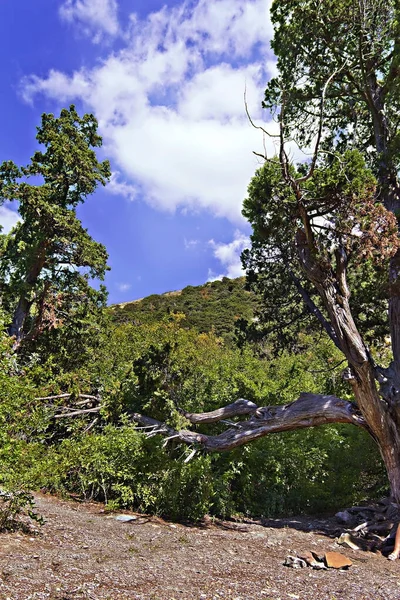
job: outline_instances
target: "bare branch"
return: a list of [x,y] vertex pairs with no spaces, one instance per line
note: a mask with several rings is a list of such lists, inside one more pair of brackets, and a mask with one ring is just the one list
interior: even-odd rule
[[195,455],[197,451],[195,448],[190,454],[189,457],[188,455],[184,461],[184,463],[186,463],[190,462]]
[[300,281],[297,277],[287,265],[287,270],[289,275],[295,286],[301,296],[303,301],[312,315],[314,315],[318,320],[337,348],[341,350],[340,344],[338,338],[334,329],[331,324],[324,316],[314,302],[311,297],[302,285]]
[[226,406],[211,412],[201,413],[181,413],[193,424],[208,423],[212,423],[220,421],[223,419],[228,419],[235,416],[246,415],[255,413],[258,409],[256,404],[248,400],[241,398]]
[[102,407],[100,406],[88,409],[84,409],[72,412],[68,412],[54,415],[54,418],[57,419],[67,418],[84,414],[99,412],[100,411]]
[[42,400],[52,400],[57,399],[68,398],[73,394],[69,393],[64,393],[62,394],[55,395],[44,397],[37,397],[34,399],[39,401]]
[[95,425],[99,420],[99,417],[95,417],[95,418],[83,431],[83,433],[86,433],[90,431]]
[[[52,400],[57,399],[68,398],[74,395],[73,393],[65,393],[61,394],[44,397],[36,397],[35,400]],[[80,398],[91,400],[99,400],[99,397],[97,396],[85,394],[78,394],[77,397]]]
[[198,446],[202,449],[211,452],[226,451],[245,444],[271,433],[311,427],[331,423],[349,423],[363,428],[369,431],[368,427],[358,408],[352,403],[334,396],[329,396],[314,394],[301,394],[297,400],[287,405],[265,407],[257,409],[249,420],[236,423],[236,427],[228,429],[216,436],[210,436],[187,430],[175,431],[161,422],[139,414],[131,415],[135,421],[143,424],[151,422],[157,429],[157,433],[176,437],[180,441],[187,444]]
[[175,436],[178,432],[171,427],[167,425],[167,424],[142,414],[138,413],[132,413],[131,416],[132,420],[141,425],[147,427],[153,427],[153,432],[159,433],[164,435]]
[[297,179],[296,181],[298,184],[306,181],[313,175],[318,157],[320,143],[321,143],[323,128],[324,120],[325,98],[327,90],[330,84],[336,75],[346,67],[347,61],[338,69],[334,71],[326,81],[322,91],[320,103],[319,125],[318,128],[317,138],[314,149],[313,157],[311,163],[310,168],[307,174],[302,177]]
[[251,117],[248,109],[247,98],[247,89],[245,85],[244,96],[244,102],[246,114],[249,121],[253,128],[261,130],[264,134],[271,138],[279,138],[279,134],[272,134],[265,129],[261,126],[254,123]]

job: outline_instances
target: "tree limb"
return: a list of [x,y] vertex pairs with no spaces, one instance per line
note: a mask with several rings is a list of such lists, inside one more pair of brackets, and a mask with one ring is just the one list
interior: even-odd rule
[[[133,420],[143,425],[154,425],[154,433],[171,436],[186,444],[194,444],[209,452],[227,451],[272,433],[311,427],[331,423],[346,423],[353,424],[368,430],[368,427],[358,408],[352,403],[333,396],[304,393],[295,401],[286,405],[265,407],[256,409],[248,420],[235,423],[236,427],[230,428],[215,437],[196,432],[185,430],[175,431],[164,423],[137,413],[132,415]],[[227,412],[233,417],[233,408],[236,403],[236,414],[243,414],[243,400],[220,409],[220,421]],[[213,415],[213,421],[202,420],[197,422],[215,422],[215,415],[218,411],[211,413],[203,413],[203,415]],[[248,409],[253,411],[253,403],[248,402]],[[191,414],[192,420],[195,415]]]
[[100,411],[102,407],[98,406],[100,407],[94,407],[94,408],[78,410],[73,412],[68,412],[54,415],[54,419],[56,419],[67,418],[84,414],[99,412]]
[[331,324],[324,316],[305,289],[301,284],[300,280],[296,276],[288,266],[287,269],[288,273],[296,288],[301,296],[304,303],[307,307],[311,314],[315,316],[318,320],[337,348],[341,350],[340,344],[338,338],[334,329]]
[[248,400],[241,398],[226,406],[211,412],[201,413],[189,413],[183,412],[182,414],[193,424],[208,423],[212,423],[233,417],[233,416],[246,415],[255,413],[258,409],[256,404]]
[[[73,396],[73,393],[63,393],[61,394],[43,397],[36,397],[35,400],[50,400],[66,398]],[[99,397],[93,395],[85,394],[78,394],[77,397],[80,398],[91,400],[99,400]]]

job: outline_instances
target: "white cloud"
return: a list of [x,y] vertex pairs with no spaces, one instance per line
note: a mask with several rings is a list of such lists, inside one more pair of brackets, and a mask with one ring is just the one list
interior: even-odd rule
[[1,233],[5,234],[10,232],[10,231],[17,223],[20,219],[19,214],[3,204],[0,208],[0,225],[2,228]]
[[[251,127],[245,114],[243,96],[246,85],[249,110],[254,120],[262,117],[260,106],[272,59],[268,51],[271,29],[268,13],[269,0],[200,0],[170,8],[166,7],[142,20],[133,14],[124,33],[125,46],[120,50],[111,53],[92,69],[82,69],[69,75],[52,69],[44,80],[34,75],[22,81],[21,92],[26,101],[32,101],[40,93],[63,103],[79,100],[97,116],[104,141],[105,152],[123,174],[124,184],[115,179],[109,190],[131,197],[139,187],[146,201],[156,208],[172,211],[177,209],[206,210],[237,223],[241,222],[241,207],[249,181],[258,164],[251,150],[263,151],[260,132]],[[275,152],[270,144],[269,153]]]
[[116,0],[65,0],[61,5],[59,9],[60,17],[67,22],[79,24],[87,35],[94,35],[93,42],[99,42],[104,34],[114,36],[118,34],[119,28],[117,12],[118,6]]
[[195,248],[199,246],[200,242],[199,240],[194,240],[196,239],[187,240],[185,237],[184,239],[184,245],[185,249],[190,250]]
[[123,292],[127,291],[131,289],[132,285],[127,283],[121,283],[117,285],[118,290],[122,292]]
[[114,195],[122,196],[132,201],[136,198],[138,192],[135,186],[119,180],[120,173],[118,171],[114,171],[108,184],[107,185],[107,191]]
[[240,258],[242,251],[250,246],[250,241],[248,237],[237,229],[235,232],[233,241],[229,243],[217,243],[211,239],[209,243],[213,250],[214,257],[220,261],[225,271],[223,274],[215,274],[210,268],[208,275],[208,280],[222,279],[222,277],[236,278],[245,275]]

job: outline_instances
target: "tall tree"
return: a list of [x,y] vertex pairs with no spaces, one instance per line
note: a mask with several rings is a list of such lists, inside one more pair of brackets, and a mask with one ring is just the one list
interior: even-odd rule
[[104,279],[107,256],[105,246],[93,240],[76,216],[76,207],[95,191],[99,184],[105,185],[110,176],[109,161],[98,162],[94,149],[101,146],[102,141],[97,132],[97,121],[91,113],[80,117],[73,106],[62,110],[59,117],[44,113],[36,138],[44,148],[35,152],[28,166],[19,168],[11,161],[4,162],[0,167],[0,200],[17,200],[21,219],[8,236],[4,236],[0,254],[0,289],[2,304],[10,315],[9,335],[15,338],[15,349],[23,339],[32,339],[42,331],[70,319],[77,306],[92,302],[101,302],[105,290],[95,291],[89,285],[89,278]]
[[[226,450],[273,432],[337,422],[347,422],[365,428],[377,442],[386,467],[393,496],[400,502],[400,260],[398,220],[400,214],[399,155],[400,8],[397,0],[275,0],[272,9],[275,34],[272,46],[278,59],[278,77],[271,81],[266,91],[264,106],[275,114],[280,126],[278,157],[265,157],[265,166],[258,171],[250,186],[243,211],[253,226],[252,247],[244,257],[249,274],[261,287],[270,285],[270,276],[283,278],[290,292],[318,322],[349,363],[344,375],[352,386],[354,401],[349,401],[331,396],[305,393],[289,405],[262,408],[242,399],[224,408],[205,414],[185,414],[191,424],[211,423],[240,415],[253,415],[216,436],[184,431],[168,434],[213,451]],[[388,366],[378,366],[365,338],[368,314],[375,311],[369,290],[375,288],[381,305],[387,307],[386,329],[391,335],[392,362]],[[293,140],[306,150],[312,148],[310,158],[296,167],[290,164],[288,146]],[[361,275],[366,277],[367,296],[360,301],[361,283],[354,303],[350,287]],[[385,288],[379,289],[385,276]]]

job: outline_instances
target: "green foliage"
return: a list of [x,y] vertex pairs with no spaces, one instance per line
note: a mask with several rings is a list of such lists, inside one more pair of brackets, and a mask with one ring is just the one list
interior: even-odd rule
[[[106,502],[109,508],[130,507],[172,518],[198,520],[206,513],[225,516],[233,514],[266,515],[333,509],[365,498],[365,488],[372,497],[381,486],[382,476],[379,458],[369,439],[356,429],[336,427],[273,435],[224,455],[194,455],[171,440],[165,447],[157,437],[148,437],[128,420],[132,412],[145,412],[177,429],[189,426],[182,413],[210,411],[244,397],[262,406],[289,403],[303,390],[336,394],[351,398],[340,377],[341,355],[328,340],[318,338],[299,302],[298,279],[318,304],[318,298],[296,264],[293,242],[299,223],[295,198],[283,183],[278,163],[267,163],[252,180],[243,211],[254,227],[253,247],[245,256],[250,282],[264,295],[263,324],[271,333],[258,355],[243,337],[240,349],[235,344],[239,324],[250,321],[261,331],[261,323],[253,319],[260,306],[259,297],[245,290],[243,279],[218,281],[105,309],[106,289],[95,290],[89,285],[91,277],[103,278],[106,267],[106,250],[90,238],[76,217],[75,207],[109,177],[108,162],[98,163],[93,149],[101,144],[93,115],[78,116],[73,106],[57,118],[45,114],[37,136],[46,151],[34,153],[30,166],[20,169],[10,162],[1,165],[1,198],[19,199],[22,222],[7,236],[0,237],[0,293],[5,313],[1,315],[0,332],[12,321],[10,332],[24,339],[17,357],[8,334],[0,337],[0,485],[14,492],[1,517],[9,524],[20,510],[29,509],[30,497],[19,490],[40,488]],[[339,162],[323,161],[306,187],[311,208],[315,202],[331,219],[331,208],[339,196],[343,207],[335,222],[350,239],[350,222],[369,234],[371,222],[360,201],[373,189],[374,180],[357,153],[348,151]],[[370,307],[375,297],[373,279],[381,272],[370,256],[356,270],[353,301],[358,319],[378,346],[386,330]],[[95,394],[101,397],[102,409],[94,421],[92,413],[55,422],[54,411],[72,399],[49,402],[39,398],[61,392]],[[320,254],[329,252],[335,234],[320,232],[318,240]],[[219,422],[206,429],[217,436],[226,426]],[[358,240],[347,244],[350,259]],[[379,297],[379,311],[386,305]]]
[[42,525],[44,524],[44,520],[35,510],[35,506],[34,497],[28,492],[21,490],[10,492],[0,492],[0,532],[7,531],[22,530],[29,533],[32,521]]
[[[265,374],[264,366],[253,355],[249,349],[244,349],[241,353],[234,349],[227,347],[213,334],[198,334],[194,331],[180,328],[170,327],[168,333],[169,339],[156,345],[152,344],[147,352],[133,363],[133,387],[126,388],[126,402],[135,410],[150,410],[161,418],[165,418],[166,401],[168,397],[186,411],[197,412],[214,409],[231,401],[233,397],[242,396],[258,402],[265,396],[269,382]],[[161,411],[157,413],[156,405],[159,401],[161,397]]]
[[[303,389],[346,395],[340,375],[339,353],[329,342],[302,335],[298,342],[303,351],[295,356],[285,352],[275,359],[267,361],[257,358],[247,347],[240,350],[227,346],[214,334],[201,334],[184,328],[185,319],[177,318],[148,326],[121,325],[107,332],[108,345],[99,356],[86,366],[88,380],[98,377],[103,386],[105,408],[100,423],[87,433],[82,433],[92,416],[83,417],[56,435],[47,414],[36,404],[36,430],[22,439],[19,432],[27,430],[27,422],[32,423],[32,411],[19,418],[18,431],[12,428],[4,452],[0,452],[0,475],[10,484],[17,475],[25,486],[107,502],[111,508],[128,507],[178,520],[186,519],[199,520],[206,513],[221,516],[236,514],[273,516],[335,509],[366,498],[366,488],[370,497],[374,496],[383,479],[378,455],[370,440],[355,428],[333,426],[292,433],[271,435],[251,445],[220,455],[196,455],[186,463],[192,449],[176,445],[172,439],[165,447],[158,437],[149,438],[129,423],[129,411],[146,411],[176,426],[187,426],[176,406],[189,411],[211,410],[244,396],[262,405],[288,403]],[[223,425],[215,424],[210,431],[218,433]],[[338,467],[347,462],[344,474]]]
[[[243,448],[235,460],[230,459],[230,467],[224,475],[230,474],[228,492],[224,495],[229,497],[228,514],[235,512],[247,515],[273,517],[278,515],[327,513],[349,505],[376,497],[382,491],[385,475],[375,444],[362,432],[334,426],[273,435]],[[344,468],[343,459],[347,462]]]
[[234,342],[235,322],[239,319],[251,320],[258,301],[254,295],[246,291],[244,278],[233,279],[223,278],[222,281],[213,281],[197,287],[189,286],[180,291],[157,295],[152,295],[141,300],[111,307],[113,319],[118,322],[131,322],[138,325],[145,323],[155,323],[168,314],[184,314],[186,318],[185,323],[186,327],[195,329],[200,333],[205,333],[213,331],[230,343]]
[[44,331],[48,332],[62,325],[66,327],[88,316],[93,308],[104,304],[105,288],[95,291],[89,284],[90,278],[103,279],[106,268],[107,253],[104,246],[93,240],[76,216],[76,207],[95,191],[99,184],[105,185],[110,176],[109,161],[98,162],[93,148],[101,146],[101,139],[97,133],[97,122],[93,115],[84,115],[81,119],[72,105],[69,110],[63,109],[57,119],[52,114],[44,114],[37,135],[38,142],[44,146],[45,150],[35,152],[28,166],[19,168],[11,160],[0,165],[0,200],[17,200],[19,213],[22,219],[7,236],[3,236],[0,251],[0,289],[2,305],[8,313],[10,321],[9,332],[19,344],[23,337],[27,341],[36,340]]
[[[392,216],[375,197],[375,179],[365,165],[362,155],[357,150],[345,151],[343,156],[319,160],[312,177],[302,184],[304,196],[303,207],[308,214],[312,230],[314,250],[323,264],[336,266],[336,250],[339,245],[345,250],[349,265],[348,280],[352,290],[351,307],[357,326],[367,340],[382,344],[388,332],[387,315],[387,290],[383,282],[387,271],[388,261],[397,243],[397,228]],[[252,247],[243,252],[242,259],[247,272],[249,288],[264,299],[257,312],[258,320],[247,328],[248,337],[255,339],[269,336],[270,346],[276,349],[289,348],[298,352],[298,335],[300,331],[318,331],[319,324],[314,318],[315,306],[328,318],[322,306],[319,292],[305,275],[300,262],[296,234],[302,227],[298,204],[293,191],[284,180],[279,161],[270,161],[257,171],[248,188],[248,196],[244,202],[243,214],[253,226]],[[303,166],[299,164],[297,173],[293,166],[291,175],[301,177]],[[312,303],[305,301],[304,292]]]
[[178,520],[186,519],[197,520],[210,510],[212,494],[212,482],[209,457],[203,457],[189,464],[184,464],[181,449],[171,453],[163,450],[160,441],[153,438],[149,439],[129,424],[124,424],[119,427],[107,425],[101,433],[88,436],[77,436],[73,439],[66,439],[60,445],[52,447],[41,459],[33,464],[26,474],[28,481],[54,492],[78,494],[85,499],[95,499],[110,503],[113,508],[124,507],[134,507],[139,511],[166,516]]
[[[399,6],[395,0],[368,0],[361,3],[350,0],[323,0],[323,2],[287,0],[275,0],[272,6],[271,16],[275,31],[272,45],[277,61],[279,76],[270,81],[265,93],[264,106],[273,112],[278,112],[284,100],[286,125],[303,148],[312,141],[318,127],[321,92],[329,77],[334,76],[326,93],[324,135],[324,147],[332,149],[332,145],[341,151],[349,147],[357,147],[366,155],[371,165],[377,165],[379,152],[390,155],[398,166],[399,155],[397,151],[399,143],[398,119],[399,107],[399,82],[398,71],[400,56],[399,33]],[[373,130],[380,120],[377,110],[384,108],[385,125],[391,134],[376,150],[365,154],[365,149],[375,142]],[[376,95],[371,103],[371,91]]]

